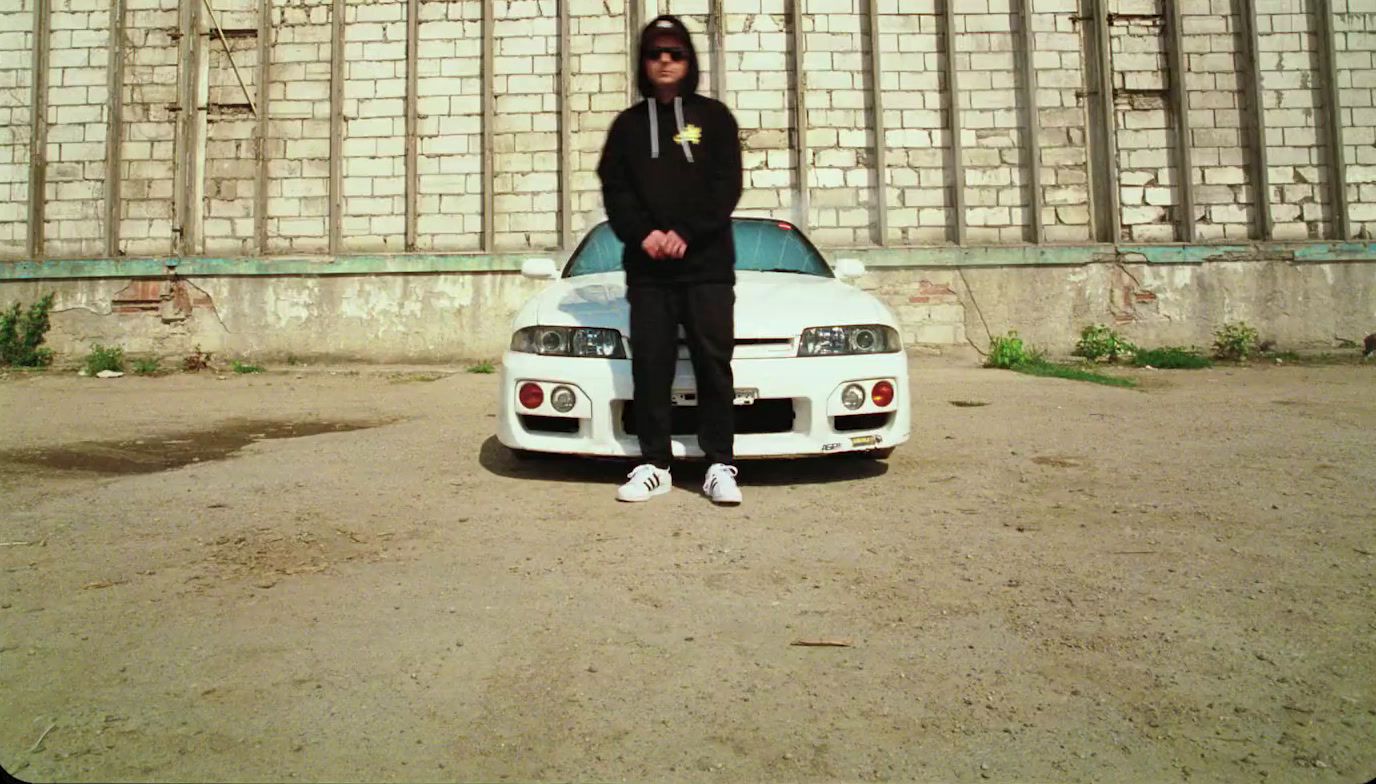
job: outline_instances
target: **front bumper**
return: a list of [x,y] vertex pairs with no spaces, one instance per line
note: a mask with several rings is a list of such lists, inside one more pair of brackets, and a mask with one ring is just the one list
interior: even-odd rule
[[[890,448],[909,440],[911,423],[907,361],[904,353],[829,357],[741,359],[733,360],[734,386],[739,390],[756,390],[755,411],[739,405],[735,452],[737,458],[821,455]],[[509,448],[541,452],[619,457],[639,457],[640,450],[625,410],[634,397],[630,361],[542,356],[508,351],[502,360],[497,439]],[[679,360],[673,387],[677,400],[691,399],[696,387],[689,361]],[[693,432],[676,432],[671,439],[674,457],[702,457]],[[556,412],[549,403],[550,391],[561,384],[574,390],[578,402],[566,413]],[[527,382],[539,383],[545,391],[543,404],[531,410],[518,401],[518,389]],[[862,407],[853,411],[841,406],[841,390],[859,381],[868,396]],[[868,397],[875,382],[889,380],[895,389],[893,402],[879,407]]]

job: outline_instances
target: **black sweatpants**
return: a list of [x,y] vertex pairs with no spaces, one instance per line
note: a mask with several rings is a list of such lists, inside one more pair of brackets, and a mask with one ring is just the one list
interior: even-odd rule
[[678,349],[677,327],[683,325],[696,381],[699,422],[698,441],[709,462],[729,464],[733,461],[734,421],[734,391],[731,361],[734,348],[734,286],[730,284],[685,284],[673,285],[643,284],[628,286],[636,429],[643,460],[668,469],[671,458],[671,394]]

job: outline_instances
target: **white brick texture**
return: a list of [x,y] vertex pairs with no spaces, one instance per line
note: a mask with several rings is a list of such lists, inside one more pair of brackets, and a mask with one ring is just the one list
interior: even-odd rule
[[872,235],[876,173],[873,164],[874,137],[868,126],[873,107],[867,74],[870,36],[862,0],[811,0],[803,5],[804,76],[809,174],[809,214],[806,222],[815,241],[844,248],[873,244],[878,238]]
[[[572,38],[570,45],[571,69],[568,99],[570,110],[570,151],[571,169],[569,173],[572,230],[576,237],[604,218],[599,181],[595,173],[607,130],[615,116],[625,105],[628,85],[630,58],[625,30],[625,7],[619,3],[604,4],[598,0],[572,1],[569,8]],[[601,60],[610,60],[610,70],[596,67]]]
[[21,257],[27,250],[32,88],[33,0],[18,0],[0,11],[0,256]]
[[172,35],[178,28],[177,0],[128,0],[125,8],[123,104],[120,153],[121,199],[118,209],[121,249],[127,256],[169,255],[174,249],[173,216],[177,122],[179,56],[177,40]]
[[[206,111],[206,133],[202,227],[204,252],[213,255],[249,255],[255,251],[253,212],[257,166],[256,120],[249,105],[258,100],[258,43],[256,37],[227,37],[228,49],[216,38],[210,39],[204,51],[207,58],[208,100]],[[257,0],[218,0],[215,4],[217,22],[226,26],[243,22],[252,27],[257,27]],[[203,18],[206,34],[213,32],[208,18]]]
[[1033,45],[1032,60],[1038,83],[1037,103],[1040,129],[1035,145],[1041,168],[1043,211],[1041,219],[1045,239],[1049,242],[1085,242],[1091,238],[1089,222],[1090,206],[1088,189],[1089,173],[1087,169],[1085,111],[1080,94],[1083,84],[1084,61],[1074,3],[1040,0],[1034,4],[1032,19]]
[[482,246],[482,70],[481,66],[482,6],[478,0],[422,0],[419,26],[418,97],[418,247],[425,250],[475,250]]
[[1166,18],[1162,0],[1124,0],[1119,7],[1142,15],[1116,19],[1111,25],[1112,57],[1121,216],[1121,239],[1134,242],[1169,242],[1175,239],[1178,217],[1175,213],[1177,201],[1177,162],[1172,154],[1177,144],[1169,98],[1170,79],[1168,62],[1169,52],[1165,30]]
[[955,67],[959,70],[963,159],[966,182],[965,197],[968,242],[979,244],[1017,243],[1027,239],[1030,223],[1027,172],[1024,162],[1025,125],[1017,67],[1020,48],[1017,21],[1006,0],[990,2],[957,2]]
[[558,247],[559,193],[558,35],[556,3],[552,0],[496,3],[492,84],[494,97],[494,174],[493,185],[495,206],[494,241],[496,250]]
[[1335,64],[1337,68],[1344,137],[1344,155],[1351,230],[1354,236],[1365,239],[1376,237],[1376,5],[1369,0],[1334,0]]
[[343,113],[345,121],[342,149],[342,190],[341,247],[346,251],[375,251],[400,252],[404,250],[406,205],[405,132],[407,4],[402,0],[355,0],[346,6]]
[[741,130],[744,192],[738,208],[745,215],[793,219],[798,190],[795,148],[792,142],[796,109],[792,92],[789,24],[784,0],[762,0],[758,2],[726,3],[724,57],[729,78],[727,82],[727,104],[732,108]]
[[1257,4],[1257,24],[1263,107],[1265,111],[1271,204],[1275,236],[1279,239],[1315,239],[1330,236],[1332,216],[1324,125],[1326,121],[1318,69],[1320,58],[1318,29],[1313,14],[1314,0],[1275,0]]
[[1251,138],[1245,78],[1246,56],[1241,39],[1243,21],[1233,12],[1231,4],[1202,0],[1182,3],[1183,46],[1186,63],[1185,87],[1190,126],[1194,170],[1192,174],[1197,239],[1201,241],[1244,240],[1252,233],[1256,189],[1249,166]]
[[104,255],[105,239],[104,195],[106,176],[106,149],[108,129],[108,53],[110,12],[108,0],[69,0],[51,8],[50,58],[48,62],[46,171],[44,236],[46,255],[53,257],[88,257]]
[[[1030,139],[1020,0],[802,0],[803,74],[795,73],[789,0],[726,0],[723,24],[724,98],[740,122],[746,174],[740,213],[804,220],[817,243],[835,247],[948,244],[954,237],[953,167],[962,168],[968,244],[1027,243],[1036,219],[1049,243],[1090,242],[1091,182],[1108,174],[1094,171],[1086,148],[1095,95],[1086,72],[1091,57],[1078,0],[1029,0],[1038,128]],[[332,0],[271,0],[267,86],[266,213],[255,215],[259,170],[258,125],[244,91],[258,101],[258,0],[215,0],[216,15],[231,32],[228,54],[205,17],[197,43],[206,69],[196,111],[205,113],[203,159],[177,160],[180,109],[179,0],[126,0],[119,169],[107,173],[109,0],[54,0],[51,11],[44,211],[45,254],[56,258],[104,255],[107,178],[119,177],[119,252],[127,256],[166,255],[175,250],[178,169],[198,176],[199,253],[217,255],[327,253],[332,209],[338,211],[344,252],[403,252],[407,219],[407,0],[346,0],[342,41],[333,40]],[[483,0],[419,0],[416,197],[417,251],[479,251],[488,222],[499,253],[558,248],[563,187],[575,240],[603,215],[596,167],[609,123],[625,106],[633,72],[626,0],[568,0],[567,91],[561,95],[559,0],[494,0],[492,74],[482,73]],[[1131,242],[1174,242],[1188,219],[1204,243],[1256,239],[1258,198],[1247,86],[1246,30],[1232,0],[1180,0],[1186,74],[1171,74],[1164,0],[1109,0],[1119,218],[1116,237]],[[1329,138],[1316,0],[1256,0],[1269,198],[1277,240],[1334,237]],[[1332,0],[1349,218],[1354,237],[1369,240],[1376,231],[1376,7],[1371,0]],[[29,233],[33,0],[11,0],[0,12],[0,256],[22,258]],[[710,0],[638,0],[642,20],[664,10],[684,17],[700,53],[703,93],[713,94]],[[330,205],[331,61],[342,46],[344,69],[339,203]],[[492,216],[484,219],[483,93],[492,86]],[[1182,75],[1191,137],[1177,140],[1169,90]],[[961,160],[952,157],[949,60],[958,74]],[[799,182],[797,84],[804,95],[807,183]],[[1030,148],[1040,173],[1042,214],[1031,216]],[[945,2],[954,3],[955,57],[944,51]],[[878,140],[871,121],[875,88],[882,97],[885,132]],[[1191,183],[1196,214],[1181,215],[1181,186]],[[1176,149],[1187,141],[1194,169],[1181,173]],[[888,236],[878,237],[879,209],[888,211]],[[870,74],[870,56],[877,47],[884,70]],[[886,169],[877,170],[876,142],[885,145]],[[259,220],[267,232],[267,247],[255,245]],[[870,13],[878,13],[878,41],[870,37]],[[567,104],[570,126],[560,129],[561,101]],[[797,215],[803,187],[810,209]]]
[[268,79],[268,197],[265,217],[269,253],[318,253],[328,251],[331,110],[329,97],[332,50],[331,0],[273,0],[271,27],[272,31]]
[[952,145],[948,131],[950,106],[941,16],[936,5],[929,0],[911,11],[897,12],[898,3],[881,4],[880,49],[883,65],[880,84],[883,95],[885,133],[888,152],[887,195],[891,240],[901,244],[930,244],[943,242],[952,236],[953,217],[950,172]]

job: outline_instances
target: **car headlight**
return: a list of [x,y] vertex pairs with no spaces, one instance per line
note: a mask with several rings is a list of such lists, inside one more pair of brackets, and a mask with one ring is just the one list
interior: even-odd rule
[[612,359],[624,359],[626,355],[621,335],[617,330],[603,328],[534,326],[521,329],[514,333],[510,347],[512,351],[546,355],[580,357],[592,357]]
[[879,353],[894,353],[903,350],[897,329],[882,325],[856,325],[852,326],[818,327],[808,328],[802,332],[798,356],[818,356]]

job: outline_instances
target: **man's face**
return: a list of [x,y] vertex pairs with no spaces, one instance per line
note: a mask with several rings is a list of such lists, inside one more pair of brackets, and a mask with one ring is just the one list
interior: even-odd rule
[[667,88],[675,86],[686,77],[688,69],[688,52],[677,37],[669,35],[655,36],[647,50],[644,65],[645,72],[651,83],[657,88]]

